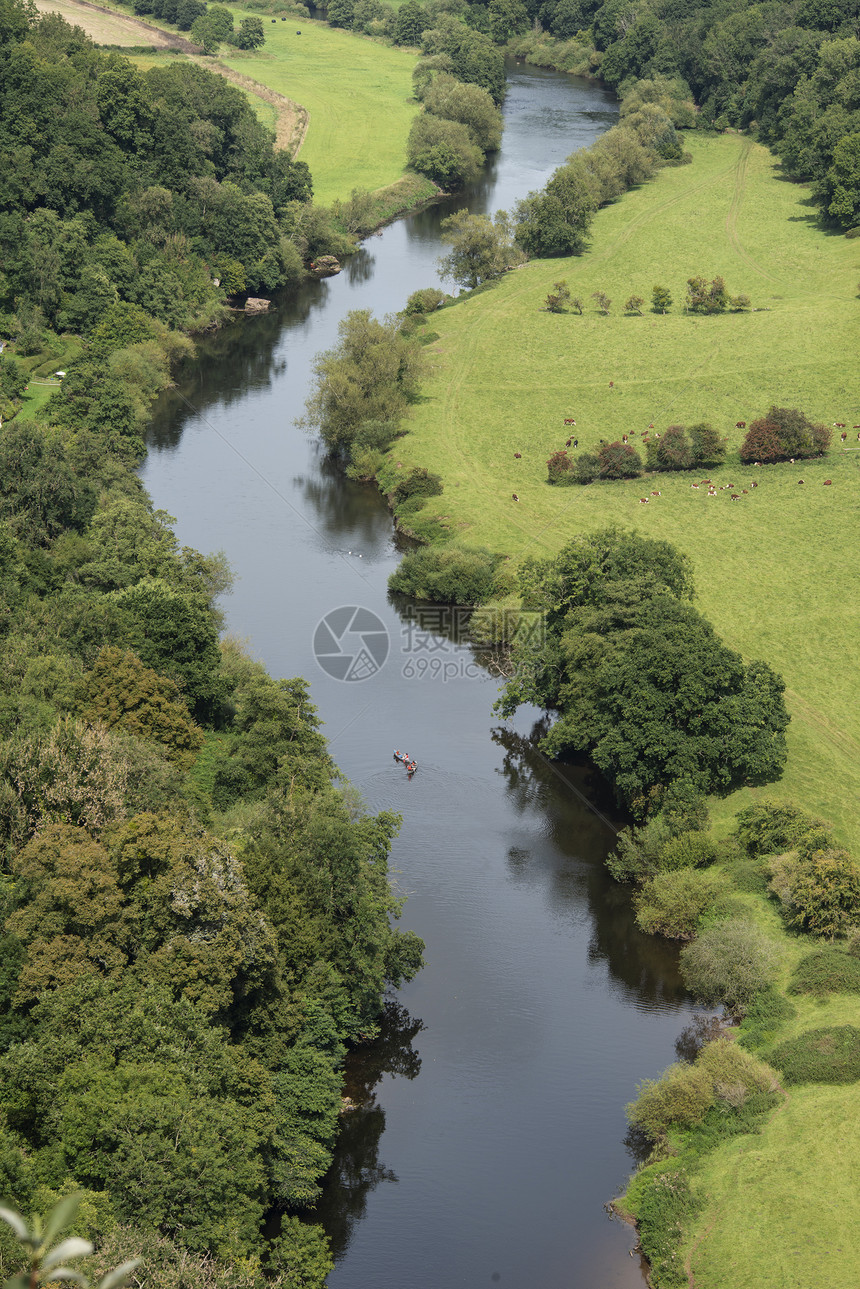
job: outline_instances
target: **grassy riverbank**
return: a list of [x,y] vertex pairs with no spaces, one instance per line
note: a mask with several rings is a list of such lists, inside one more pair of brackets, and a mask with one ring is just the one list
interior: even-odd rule
[[[786,678],[791,715],[788,768],[782,781],[766,791],[832,819],[841,838],[860,852],[860,826],[853,807],[860,788],[860,720],[855,649],[860,579],[850,540],[860,507],[860,445],[854,430],[843,452],[837,433],[829,457],[819,462],[741,470],[736,454],[742,435],[734,423],[761,415],[771,403],[801,407],[815,420],[860,423],[855,379],[859,244],[819,231],[807,189],[784,181],[770,152],[737,136],[691,136],[692,165],[664,171],[652,182],[597,214],[591,251],[578,259],[533,262],[489,291],[433,316],[435,370],[395,457],[442,474],[446,491],[427,506],[450,520],[465,542],[504,551],[515,559],[555,552],[572,533],[618,523],[675,542],[694,562],[700,608],[734,649],[769,662]],[[552,488],[546,484],[546,459],[573,432],[583,450],[627,432],[636,443],[647,426],[709,419],[731,442],[729,465],[710,473],[719,485],[761,485],[733,503],[727,490],[710,499],[685,474],[586,487]],[[686,316],[680,308],[687,276],[723,274],[731,293],[748,293],[757,312],[709,318]],[[655,282],[670,287],[676,302],[669,315],[625,315],[622,304],[632,293],[648,298]],[[542,313],[543,299],[555,280],[563,278],[586,303],[584,316]],[[715,819],[725,822],[756,793],[744,791],[714,805]],[[589,296],[600,289],[614,299],[610,316],[600,316]],[[646,507],[638,499],[659,489]]]

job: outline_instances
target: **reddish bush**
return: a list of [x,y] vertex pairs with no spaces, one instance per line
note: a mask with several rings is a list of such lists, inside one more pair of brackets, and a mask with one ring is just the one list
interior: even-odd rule
[[548,480],[550,484],[566,483],[571,482],[570,478],[573,467],[573,463],[566,450],[562,449],[554,453],[547,462]]
[[599,464],[599,475],[601,479],[616,479],[638,477],[642,472],[642,462],[640,457],[633,447],[620,441],[604,444],[598,449],[597,456]]
[[761,418],[751,423],[740,449],[740,461],[775,461],[785,458],[781,443],[779,426],[766,418]]

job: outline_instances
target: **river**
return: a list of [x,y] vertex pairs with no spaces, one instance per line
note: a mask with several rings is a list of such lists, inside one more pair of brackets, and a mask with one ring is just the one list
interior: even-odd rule
[[[337,1254],[331,1289],[449,1289],[497,1284],[507,1289],[639,1289],[644,1284],[630,1229],[608,1220],[601,1206],[621,1189],[633,1163],[624,1146],[624,1109],[641,1077],[653,1076],[674,1059],[673,1043],[690,1012],[673,951],[635,931],[627,895],[608,880],[601,864],[615,831],[585,770],[550,764],[534,752],[528,737],[538,713],[526,713],[503,728],[491,712],[498,681],[455,636],[459,625],[440,614],[417,622],[389,602],[385,583],[399,556],[390,516],[375,490],[346,482],[328,468],[313,440],[294,424],[303,411],[315,355],[336,343],[338,322],[351,308],[393,313],[414,289],[437,284],[438,224],[449,208],[494,212],[542,185],[559,162],[611,125],[618,111],[612,95],[593,83],[532,68],[511,66],[503,149],[476,188],[445,206],[425,210],[371,237],[338,277],[304,286],[270,316],[241,321],[202,346],[192,371],[157,407],[142,477],[157,506],[176,516],[179,540],[203,551],[225,550],[237,578],[224,607],[229,632],[245,638],[273,675],[308,677],[335,760],[373,810],[396,809],[405,822],[391,854],[399,891],[409,897],[402,924],[426,938],[426,968],[389,1006],[382,1038],[351,1061],[349,1089],[359,1107],[345,1116],[341,1144],[320,1210]],[[383,624],[369,636],[364,680],[339,681],[320,666],[313,651],[317,625],[330,614],[336,637],[355,608],[365,608]],[[421,767],[411,782],[391,756],[395,745],[416,757]]]

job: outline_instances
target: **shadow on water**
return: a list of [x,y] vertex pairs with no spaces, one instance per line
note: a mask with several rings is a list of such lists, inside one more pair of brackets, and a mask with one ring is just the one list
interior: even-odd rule
[[421,1058],[412,1045],[424,1026],[421,1020],[413,1017],[396,999],[389,997],[386,1001],[377,1040],[351,1051],[346,1064],[345,1093],[354,1107],[343,1114],[332,1164],[323,1182],[324,1192],[313,1214],[326,1230],[335,1259],[340,1261],[347,1251],[355,1225],[364,1216],[369,1194],[382,1182],[396,1183],[399,1178],[379,1161],[380,1140],[385,1127],[385,1113],[376,1096],[376,1089],[384,1076],[414,1080],[421,1070]]

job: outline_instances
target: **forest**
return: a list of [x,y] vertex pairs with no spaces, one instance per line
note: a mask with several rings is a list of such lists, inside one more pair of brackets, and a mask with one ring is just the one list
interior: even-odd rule
[[[277,151],[237,90],[190,63],[141,74],[125,59],[99,50],[55,15],[36,19],[26,5],[4,0],[0,9],[0,112],[4,121],[0,191],[0,330],[20,355],[46,354],[71,331],[83,346],[37,420],[14,418],[26,378],[16,357],[0,357],[3,421],[0,445],[0,1194],[25,1212],[46,1212],[62,1195],[83,1193],[75,1234],[93,1240],[107,1266],[144,1253],[153,1282],[216,1283],[320,1285],[332,1261],[322,1229],[295,1216],[314,1201],[330,1159],[341,1106],[342,1064],[347,1047],[376,1034],[386,990],[419,970],[422,944],[392,926],[400,911],[386,864],[398,817],[367,815],[328,753],[304,679],[274,680],[234,642],[222,640],[217,598],[231,583],[226,561],[178,545],[169,516],[154,510],[134,472],[151,401],[192,346],[185,333],[220,318],[227,292],[281,287],[301,271],[312,182],[306,166]],[[22,1265],[11,1229],[0,1233],[0,1280]],[[263,1238],[262,1224],[276,1213],[278,1234]]]

